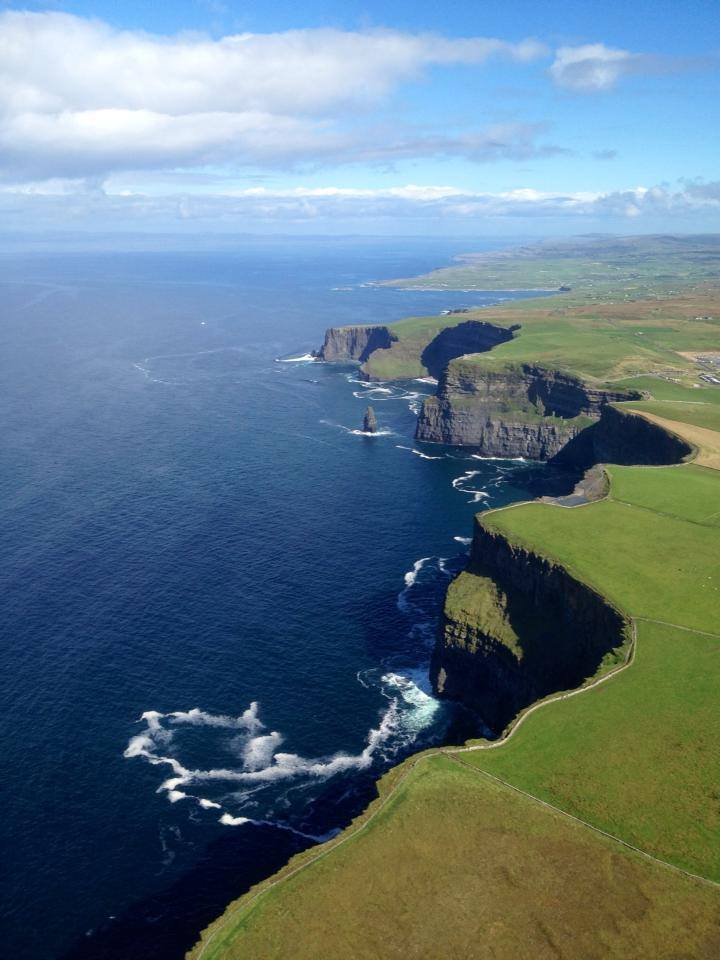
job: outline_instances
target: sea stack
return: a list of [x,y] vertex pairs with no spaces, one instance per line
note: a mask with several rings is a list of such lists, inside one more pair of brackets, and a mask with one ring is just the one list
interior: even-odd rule
[[363,431],[367,433],[376,433],[378,428],[376,416],[372,406],[368,406],[365,413],[363,421]]

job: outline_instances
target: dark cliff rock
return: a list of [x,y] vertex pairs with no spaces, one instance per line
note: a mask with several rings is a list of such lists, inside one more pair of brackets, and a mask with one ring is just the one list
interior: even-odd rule
[[689,458],[694,452],[692,446],[683,439],[646,419],[639,413],[633,413],[632,407],[622,409],[607,404],[603,409],[599,420],[580,433],[552,459],[558,465],[586,469],[596,463],[612,463],[624,465],[666,465],[679,463]]
[[501,535],[488,530],[476,521],[470,567],[450,585],[442,623],[431,664],[431,678],[437,694],[456,700],[477,711],[489,726],[499,733],[522,708],[556,691],[576,687],[604,666],[608,667],[621,660],[629,637],[629,626],[619,611],[588,586],[572,577],[562,566],[511,543]]
[[613,401],[639,399],[640,394],[634,391],[612,391],[593,388],[571,374],[533,364],[504,364],[495,369],[470,361],[457,360],[448,364],[440,379],[436,396],[425,401],[418,420],[415,439],[448,444],[477,446],[487,456],[518,457],[545,460],[553,458],[584,431]]
[[517,325],[507,328],[500,327],[486,322],[471,320],[442,330],[425,348],[421,355],[421,360],[430,375],[439,379],[444,372],[450,360],[469,354],[487,352],[497,345],[512,339],[515,331],[519,329]]
[[363,419],[363,431],[369,433],[373,433],[377,432],[378,424],[376,416],[372,406],[368,406]]
[[[476,520],[469,568],[452,582],[448,591],[441,628],[432,659],[431,676],[436,692],[476,709],[490,726],[499,732],[522,708],[555,691],[578,686],[602,666],[617,662],[628,639],[628,626],[622,615],[601,595],[572,576],[563,566],[513,543]],[[554,461],[564,465],[585,466],[601,463],[664,465],[682,462],[695,452],[687,442],[630,410],[603,404],[600,418],[568,444]],[[567,504],[602,495],[604,481],[599,469],[588,473],[574,494],[564,500]]]
[[317,359],[327,361],[356,361],[362,363],[376,350],[389,348],[397,339],[387,326],[380,325],[376,326],[354,326],[330,328],[326,331],[324,344],[317,354]]
[[511,459],[520,457],[536,460],[550,460],[569,443],[576,438],[587,425],[587,420],[567,421],[551,418],[533,420],[515,416],[511,413],[491,415],[478,405],[458,403],[448,404],[434,397],[425,401],[417,423],[415,438],[422,441],[464,446],[477,446],[484,455]]

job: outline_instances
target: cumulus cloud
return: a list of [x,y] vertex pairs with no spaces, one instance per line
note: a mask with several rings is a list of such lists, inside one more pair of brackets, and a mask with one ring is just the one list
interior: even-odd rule
[[[7,11],[0,15],[0,148],[4,175],[23,173],[29,178],[87,176],[105,171],[219,163],[289,165],[300,162],[340,160],[359,154],[361,143],[338,122],[348,110],[369,107],[434,66],[479,65],[495,56],[526,63],[548,53],[544,45],[530,39],[515,43],[484,37],[454,38],[389,30],[345,31],[330,29],[307,29],[268,34],[238,34],[214,40],[192,34],[163,37],[114,29],[106,24],[66,14]],[[480,159],[534,155],[528,131],[505,129],[462,138],[397,137],[386,152],[394,157],[422,156],[433,150]],[[387,160],[379,143],[364,150],[365,160]]]

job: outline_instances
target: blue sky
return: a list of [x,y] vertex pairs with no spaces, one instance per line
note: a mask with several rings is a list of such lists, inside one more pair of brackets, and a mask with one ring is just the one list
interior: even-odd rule
[[324,1],[247,3],[213,0],[97,2],[0,3],[0,210],[8,230],[87,230],[436,233],[490,235],[717,230],[720,210],[720,19],[716,2],[556,2],[533,0],[366,3]]

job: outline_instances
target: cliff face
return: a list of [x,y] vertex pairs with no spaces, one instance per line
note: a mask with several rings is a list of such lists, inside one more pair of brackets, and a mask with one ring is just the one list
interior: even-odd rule
[[449,362],[453,359],[469,354],[487,352],[500,343],[513,339],[514,331],[519,330],[518,326],[504,328],[483,321],[470,320],[443,330],[426,346],[421,355],[421,360],[430,375],[438,379],[443,375]]
[[418,420],[416,439],[449,444],[478,446],[486,456],[523,457],[544,460],[552,458],[579,435],[613,401],[640,398],[638,393],[600,390],[588,387],[578,378],[566,373],[532,364],[505,365],[498,369],[488,369],[474,363],[460,360],[449,364],[440,378],[436,397],[426,400]]
[[455,699],[476,710],[490,727],[500,732],[521,709],[554,691],[576,687],[597,671],[603,661],[607,666],[619,660],[629,636],[628,626],[620,613],[591,588],[573,578],[564,568],[511,543],[476,522],[470,565],[449,587],[441,630],[434,652],[431,668],[432,684],[439,695]]
[[[522,708],[555,691],[575,687],[597,672],[598,667],[618,659],[629,631],[623,616],[599,594],[575,578],[563,567],[507,540],[502,534],[487,529],[476,519],[469,568],[452,582],[448,590],[441,629],[433,655],[431,676],[436,693],[458,700],[479,712],[487,724],[499,732]],[[555,461],[580,467],[604,462],[655,465],[679,463],[694,452],[687,442],[631,411],[603,404],[600,418],[569,442]]]
[[448,403],[436,398],[430,398],[424,402],[418,421],[415,435],[418,440],[454,445],[479,447],[484,455],[505,458],[523,457],[527,459],[548,460],[554,457],[588,425],[586,420],[566,421],[548,418],[523,419],[521,415],[490,413],[487,407],[459,402]]
[[569,441],[552,459],[557,465],[585,469],[597,463],[612,463],[624,465],[665,465],[679,463],[688,458],[693,452],[692,447],[684,440],[627,409],[620,409],[606,404],[602,409],[600,418]]
[[317,359],[327,361],[356,361],[362,363],[376,350],[389,348],[393,342],[397,339],[387,326],[358,326],[330,328],[326,331],[324,344],[317,353]]

